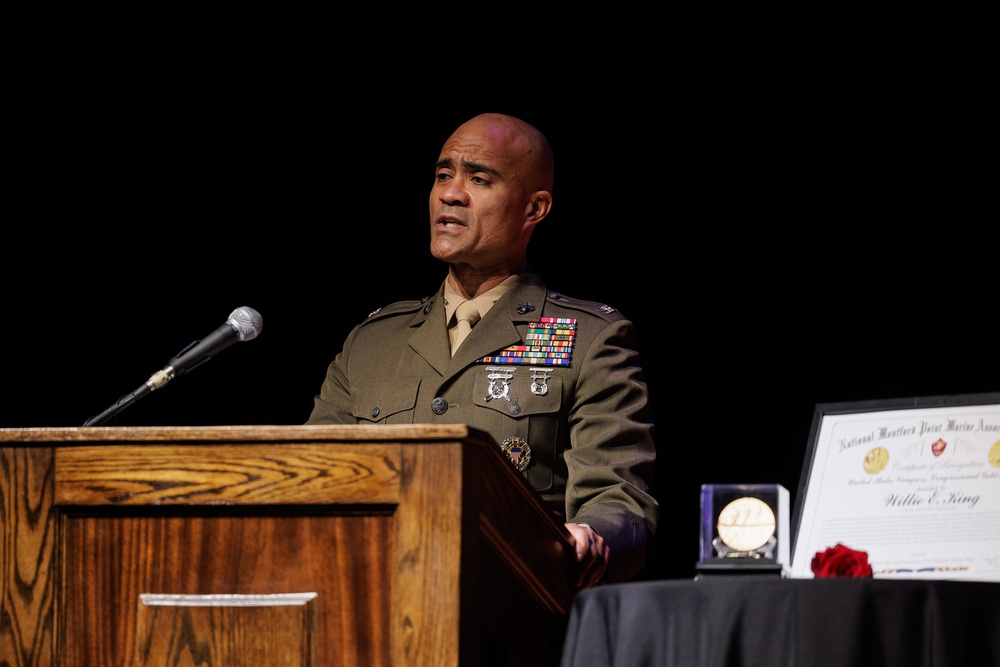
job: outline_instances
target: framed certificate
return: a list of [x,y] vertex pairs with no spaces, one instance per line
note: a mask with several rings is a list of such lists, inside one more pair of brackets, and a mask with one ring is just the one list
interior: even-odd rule
[[875,577],[1000,581],[1000,392],[816,405],[793,515],[794,534],[790,578],[812,578],[811,562],[814,555],[838,544],[867,553]]

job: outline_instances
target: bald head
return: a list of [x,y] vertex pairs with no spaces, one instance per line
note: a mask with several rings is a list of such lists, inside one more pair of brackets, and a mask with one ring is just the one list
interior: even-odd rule
[[543,190],[552,192],[554,177],[554,159],[552,149],[545,135],[536,128],[523,120],[509,115],[497,113],[485,113],[476,116],[459,126],[453,134],[452,138],[466,134],[487,137],[497,151],[503,151],[510,160],[519,162],[524,168],[521,176],[524,180],[524,185],[531,190]]

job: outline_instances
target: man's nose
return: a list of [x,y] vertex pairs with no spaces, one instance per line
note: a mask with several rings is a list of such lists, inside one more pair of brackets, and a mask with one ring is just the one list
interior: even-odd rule
[[449,205],[467,205],[469,201],[469,193],[460,179],[454,179],[449,181],[440,194],[441,201]]

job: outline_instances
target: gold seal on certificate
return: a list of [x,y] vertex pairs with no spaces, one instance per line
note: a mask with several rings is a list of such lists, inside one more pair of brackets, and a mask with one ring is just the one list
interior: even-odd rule
[[776,528],[776,521],[774,513],[766,503],[758,498],[750,496],[745,496],[732,501],[725,506],[719,513],[717,524],[719,540],[734,553],[747,554],[765,546],[774,535]]
[[879,446],[867,452],[863,462],[863,466],[866,473],[874,475],[880,473],[886,466],[889,460],[889,451],[883,447]]
[[989,450],[988,459],[989,464],[994,467],[1000,468],[1000,439],[992,444]]
[[702,501],[701,557],[697,565],[699,575],[716,573],[721,574],[747,573],[784,575],[789,565],[789,493],[783,486],[775,484],[706,484],[702,487]]

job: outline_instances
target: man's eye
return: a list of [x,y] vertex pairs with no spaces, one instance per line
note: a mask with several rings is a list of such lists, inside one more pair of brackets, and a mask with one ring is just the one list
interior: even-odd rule
[[490,182],[485,177],[479,176],[473,176],[469,179],[473,182],[479,185],[486,185]]

